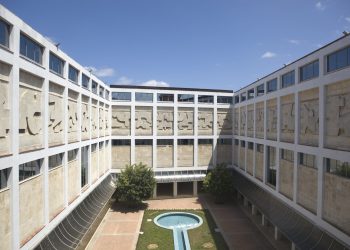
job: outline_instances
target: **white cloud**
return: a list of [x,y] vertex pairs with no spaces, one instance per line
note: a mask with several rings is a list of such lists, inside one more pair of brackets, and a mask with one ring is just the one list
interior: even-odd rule
[[103,68],[97,69],[96,67],[90,66],[89,67],[85,67],[85,69],[93,71],[91,72],[98,77],[110,77],[115,75],[115,70],[112,68]]
[[264,59],[267,58],[265,59],[269,58],[272,58],[277,56],[277,54],[269,51],[266,52],[260,57]]
[[325,5],[320,2],[317,2],[315,5],[316,9],[320,10],[321,11],[325,10],[326,6],[325,8]]
[[346,17],[345,20],[349,22],[350,22],[350,17]]
[[150,81],[143,82],[136,85],[146,86],[161,87],[167,87],[171,86],[167,83],[163,81],[152,80],[148,80]]
[[119,78],[114,84],[119,85],[131,85],[133,84],[133,80],[127,77],[123,76]]
[[300,43],[300,41],[299,40],[291,39],[290,38],[289,43],[297,45],[301,44]]

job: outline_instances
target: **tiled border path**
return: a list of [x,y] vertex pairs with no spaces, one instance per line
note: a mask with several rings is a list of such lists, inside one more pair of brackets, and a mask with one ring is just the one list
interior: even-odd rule
[[[262,250],[275,249],[271,245],[239,207],[233,203],[216,205],[209,196],[200,196],[201,197],[154,200],[148,201],[148,209],[209,209],[218,227],[230,249],[239,250]],[[87,249],[92,250],[111,250],[116,249],[131,250],[135,249],[141,225],[143,214],[143,210],[135,211],[127,211],[115,206],[109,210],[96,231],[88,245]]]

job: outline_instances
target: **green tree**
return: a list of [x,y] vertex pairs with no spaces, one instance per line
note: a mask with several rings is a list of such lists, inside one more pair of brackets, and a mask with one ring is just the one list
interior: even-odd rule
[[153,171],[145,165],[141,163],[137,164],[127,165],[125,169],[117,176],[116,185],[116,191],[115,195],[118,200],[127,204],[130,206],[136,206],[140,205],[143,201],[152,197],[153,192],[156,182],[153,175]]
[[207,174],[203,182],[203,186],[205,191],[211,194],[215,197],[215,202],[219,203],[223,203],[226,200],[232,195],[233,191],[233,180],[232,175],[230,171],[226,166],[225,164],[219,164],[211,171]]

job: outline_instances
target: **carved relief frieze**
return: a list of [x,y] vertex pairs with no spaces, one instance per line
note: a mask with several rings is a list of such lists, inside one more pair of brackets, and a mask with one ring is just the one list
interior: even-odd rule
[[255,125],[256,131],[256,137],[261,139],[264,138],[264,113],[265,115],[264,108],[264,102],[260,102],[256,104],[256,111],[255,109],[256,115],[255,113],[256,117]]
[[210,134],[210,136],[213,132],[213,109],[199,109],[198,112],[198,134],[201,135],[206,135]]
[[234,134],[237,135],[238,135],[239,125],[239,110],[240,109],[236,108],[234,110]]
[[246,123],[246,107],[241,107],[240,110],[240,135],[243,136],[245,135]]
[[272,99],[272,100],[267,101],[267,126],[266,130],[267,134],[267,139],[276,140],[277,138],[277,101],[276,99]]
[[105,123],[104,112],[104,108],[101,106],[100,105],[99,112],[99,126],[100,136],[103,136],[104,134],[105,125],[104,121]]
[[152,135],[152,129],[153,123],[152,119],[153,119],[152,113],[153,113],[152,107],[136,107],[135,112],[135,134],[138,135]]
[[220,134],[224,135],[228,135],[232,134],[232,118],[231,109],[218,109],[217,112],[217,134],[220,135]]
[[63,108],[64,110],[63,101],[63,94],[64,88],[58,85],[51,83],[50,82],[49,89],[49,119],[48,124],[49,142],[49,146],[63,144],[64,142],[64,132],[63,134],[64,126],[64,121],[63,117],[64,113]]
[[6,64],[0,63],[0,115],[1,113],[0,120],[0,155],[4,155],[9,153],[11,145],[10,146],[11,141],[10,130],[11,132],[10,119],[11,110],[10,106],[9,85],[9,75],[11,70],[10,66]]
[[194,117],[194,113],[193,108],[179,108],[178,111],[178,134],[181,135],[192,135],[193,133],[194,124],[193,123]]
[[78,94],[74,92],[70,92],[69,90],[68,97],[68,140],[69,142],[73,142],[78,140],[78,133],[77,135],[78,129],[78,121],[79,119],[77,109],[77,98]]
[[81,120],[82,118],[81,125],[81,131],[82,135],[81,135],[83,140],[89,139],[89,127],[90,123],[89,110],[89,98],[84,96],[82,97],[81,112]]
[[248,106],[247,119],[247,136],[252,137],[254,136],[254,105],[250,105]]
[[289,95],[281,98],[281,141],[293,143],[294,142],[295,114],[295,110],[294,95]]
[[96,138],[98,135],[98,112],[97,101],[93,100],[92,102],[91,119],[91,126],[92,138]]
[[131,108],[128,106],[113,106],[112,109],[112,134],[115,135],[130,135],[131,123],[130,124],[131,118]]
[[157,131],[158,135],[172,135],[173,133],[174,113],[173,108],[165,108],[159,107],[157,111]]

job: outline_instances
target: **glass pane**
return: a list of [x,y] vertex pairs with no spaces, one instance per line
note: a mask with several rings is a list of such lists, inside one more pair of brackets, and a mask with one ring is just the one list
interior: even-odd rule
[[328,72],[332,71],[336,69],[336,54],[334,53],[330,55],[327,58],[327,70]]
[[8,24],[1,20],[0,21],[0,44],[5,45],[3,46],[9,47],[9,34],[10,28]]
[[89,77],[88,77],[84,74],[82,74],[82,86],[86,88],[90,87],[89,86],[89,79],[90,81]]
[[42,60],[42,47],[37,43],[33,41],[29,38],[22,34],[21,33],[20,42],[20,53],[24,56],[40,64],[41,64]]
[[50,61],[49,65],[50,69],[51,70],[55,72],[60,75],[63,75],[63,67],[64,63],[63,60],[62,60],[56,56],[54,54],[50,53]]
[[186,102],[193,103],[194,101],[194,95],[190,94],[178,94],[178,102]]
[[131,101],[131,92],[112,92],[112,100],[123,101]]
[[339,69],[344,67],[347,66],[347,49],[343,49],[343,50],[337,52],[337,64],[336,68]]
[[157,101],[160,102],[173,102],[174,100],[174,95],[172,94],[166,94],[158,93],[157,96]]
[[137,92],[136,94],[135,92],[135,97],[136,101],[145,102],[153,102],[153,94],[151,93],[141,93]]

